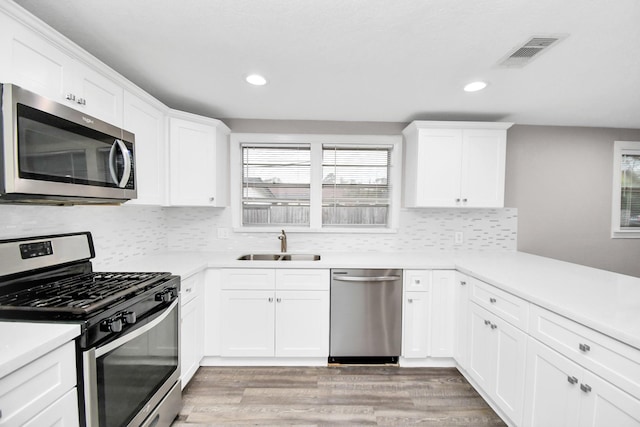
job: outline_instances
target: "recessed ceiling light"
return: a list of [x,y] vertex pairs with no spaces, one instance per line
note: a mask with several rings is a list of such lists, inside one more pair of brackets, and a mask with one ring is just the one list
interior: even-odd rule
[[477,81],[468,84],[464,87],[464,91],[469,92],[474,92],[479,91],[487,87],[487,83],[482,81]]
[[268,82],[267,81],[263,76],[257,74],[253,74],[246,77],[246,81],[251,84],[253,85],[260,86],[264,85]]

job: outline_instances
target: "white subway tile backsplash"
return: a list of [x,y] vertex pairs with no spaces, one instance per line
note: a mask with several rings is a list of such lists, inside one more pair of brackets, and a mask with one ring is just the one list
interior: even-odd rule
[[[0,239],[84,231],[92,231],[97,255],[93,263],[96,270],[125,261],[129,258],[165,250],[201,251],[279,251],[278,233],[261,233],[230,232],[228,239],[218,238],[218,228],[231,229],[230,209],[206,208],[167,208],[130,205],[116,206],[42,206],[0,205]],[[396,233],[288,233],[288,246],[290,252],[365,252],[372,251],[395,252],[409,252],[435,250],[516,250],[517,232],[517,208],[498,209],[409,209],[400,211],[400,226]],[[463,244],[455,244],[454,232],[463,232]]]
[[[356,251],[388,251],[463,250],[516,250],[517,236],[517,208],[504,208],[500,209],[413,209],[402,210],[400,214],[400,226],[397,233],[288,233],[288,249],[293,252],[318,251],[337,251],[341,252]],[[230,239],[218,239],[217,228],[231,228],[230,209],[190,208],[169,208],[167,214],[168,246],[170,250],[239,251],[279,251],[279,242],[276,237],[278,233],[259,233],[231,232]],[[463,232],[463,244],[454,244],[454,232]]]

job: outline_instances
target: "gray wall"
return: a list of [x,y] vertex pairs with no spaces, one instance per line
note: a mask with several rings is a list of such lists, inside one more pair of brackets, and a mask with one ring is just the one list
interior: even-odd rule
[[536,126],[515,125],[508,132],[506,171],[505,207],[518,207],[518,250],[526,252],[640,277],[640,239],[611,239],[611,217],[613,162],[613,142],[617,140],[631,140],[640,141],[640,130],[601,128]]

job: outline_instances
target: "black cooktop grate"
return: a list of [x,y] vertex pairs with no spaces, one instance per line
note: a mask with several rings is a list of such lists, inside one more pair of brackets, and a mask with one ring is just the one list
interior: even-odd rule
[[56,312],[74,314],[88,314],[121,299],[129,298],[165,280],[171,273],[91,273],[73,276],[49,282],[26,286],[21,290],[6,295],[0,296],[0,311],[5,310]]

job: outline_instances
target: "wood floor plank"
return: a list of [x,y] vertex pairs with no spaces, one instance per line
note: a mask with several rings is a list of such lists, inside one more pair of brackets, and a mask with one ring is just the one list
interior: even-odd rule
[[183,393],[183,407],[172,427],[196,427],[227,425],[308,425],[312,426],[335,425],[388,425],[463,426],[505,426],[502,421],[455,368],[402,368],[391,366],[340,366],[307,368],[301,367],[201,367]]

